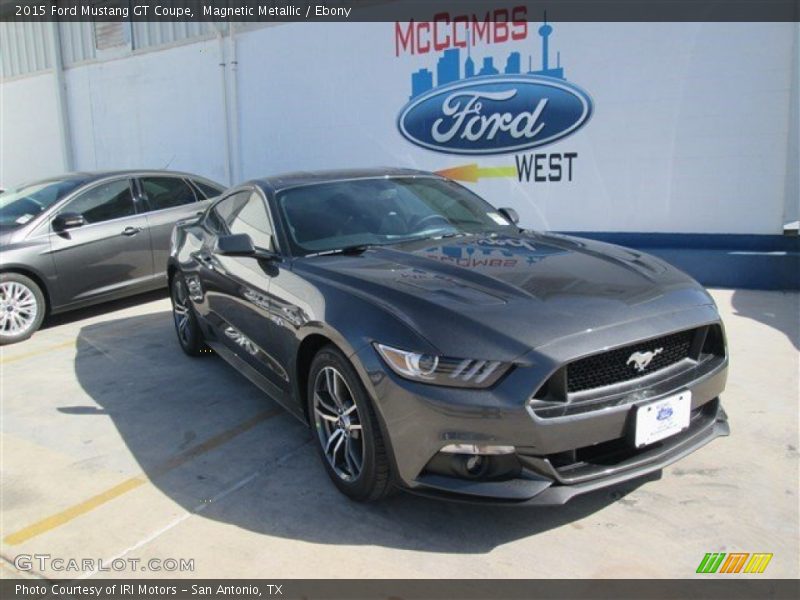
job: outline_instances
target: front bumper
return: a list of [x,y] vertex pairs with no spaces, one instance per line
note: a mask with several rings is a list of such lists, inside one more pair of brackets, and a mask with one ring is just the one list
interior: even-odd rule
[[[489,390],[456,389],[421,384],[402,379],[386,368],[372,347],[365,347],[355,356],[366,386],[375,401],[383,435],[392,456],[397,485],[415,493],[464,501],[544,505],[564,504],[574,496],[654,474],[718,437],[729,435],[729,426],[720,399],[727,377],[727,356],[710,366],[691,368],[669,378],[626,393],[625,397],[592,410],[553,416],[537,414],[527,402],[545,374],[551,372],[553,365],[566,363],[572,350],[566,345],[554,345],[527,368],[516,368]],[[687,389],[692,395],[692,420],[687,430],[638,450],[630,444],[636,407]],[[431,466],[443,447],[454,444],[515,446],[515,453],[511,458],[520,466],[512,475],[469,479]],[[621,330],[621,341],[628,334]]]
[[564,504],[575,496],[634,480],[646,478],[700,448],[716,438],[729,435],[730,431],[726,414],[716,400],[712,418],[702,418],[702,423],[693,423],[689,430],[665,440],[608,469],[604,473],[577,483],[566,483],[557,481],[557,477],[548,477],[536,468],[538,463],[526,464],[527,456],[520,456],[521,461],[526,465],[518,478],[501,481],[477,482],[436,475],[423,475],[416,481],[421,485],[411,490],[423,495],[475,502],[489,501],[542,506]]

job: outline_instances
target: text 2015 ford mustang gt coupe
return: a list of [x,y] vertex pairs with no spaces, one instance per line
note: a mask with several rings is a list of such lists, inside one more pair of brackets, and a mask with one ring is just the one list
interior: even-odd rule
[[720,400],[728,368],[724,330],[712,299],[696,282],[659,259],[623,248],[570,237],[520,230],[514,210],[496,209],[455,182],[427,173],[399,169],[291,174],[258,180],[229,190],[200,217],[177,224],[168,265],[176,329],[183,351],[197,355],[208,345],[293,414],[310,424],[328,475],[342,492],[357,500],[378,500],[394,486],[440,497],[538,504],[561,504],[578,494],[654,472],[729,431]]

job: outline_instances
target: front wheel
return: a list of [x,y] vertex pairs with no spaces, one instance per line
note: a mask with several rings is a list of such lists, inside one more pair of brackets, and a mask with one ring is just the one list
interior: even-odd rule
[[372,501],[385,497],[390,491],[390,468],[386,450],[372,404],[355,370],[345,356],[333,346],[327,346],[318,352],[312,363],[308,386],[308,404],[310,420],[313,428],[318,450],[329,476],[338,489],[352,499],[359,501]]
[[190,356],[200,356],[207,349],[191,302],[183,275],[179,273],[174,276],[171,286],[171,294],[173,318],[179,343],[183,351]]
[[0,278],[0,345],[12,344],[29,338],[40,326],[44,318],[46,307],[43,293],[37,284],[26,276],[16,273],[1,273]]

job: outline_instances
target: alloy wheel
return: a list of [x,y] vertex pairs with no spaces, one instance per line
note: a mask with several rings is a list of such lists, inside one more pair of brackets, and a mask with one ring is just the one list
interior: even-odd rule
[[327,366],[318,371],[314,385],[313,407],[315,425],[325,457],[336,474],[345,481],[353,481],[357,479],[363,467],[364,453],[364,440],[362,424],[354,397],[342,374],[335,367]]
[[0,283],[0,333],[7,336],[15,336],[23,334],[33,327],[38,315],[39,308],[33,291],[25,285],[17,281],[7,281]]
[[190,321],[188,296],[186,288],[182,281],[176,280],[173,293],[173,315],[177,332],[181,342],[184,346],[188,346],[190,342]]

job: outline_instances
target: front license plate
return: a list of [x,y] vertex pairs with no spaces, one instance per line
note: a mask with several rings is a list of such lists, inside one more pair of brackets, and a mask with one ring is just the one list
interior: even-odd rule
[[653,443],[678,433],[688,428],[690,423],[691,403],[691,391],[686,391],[679,394],[662,399],[655,402],[637,407],[635,423],[635,446],[640,447]]

